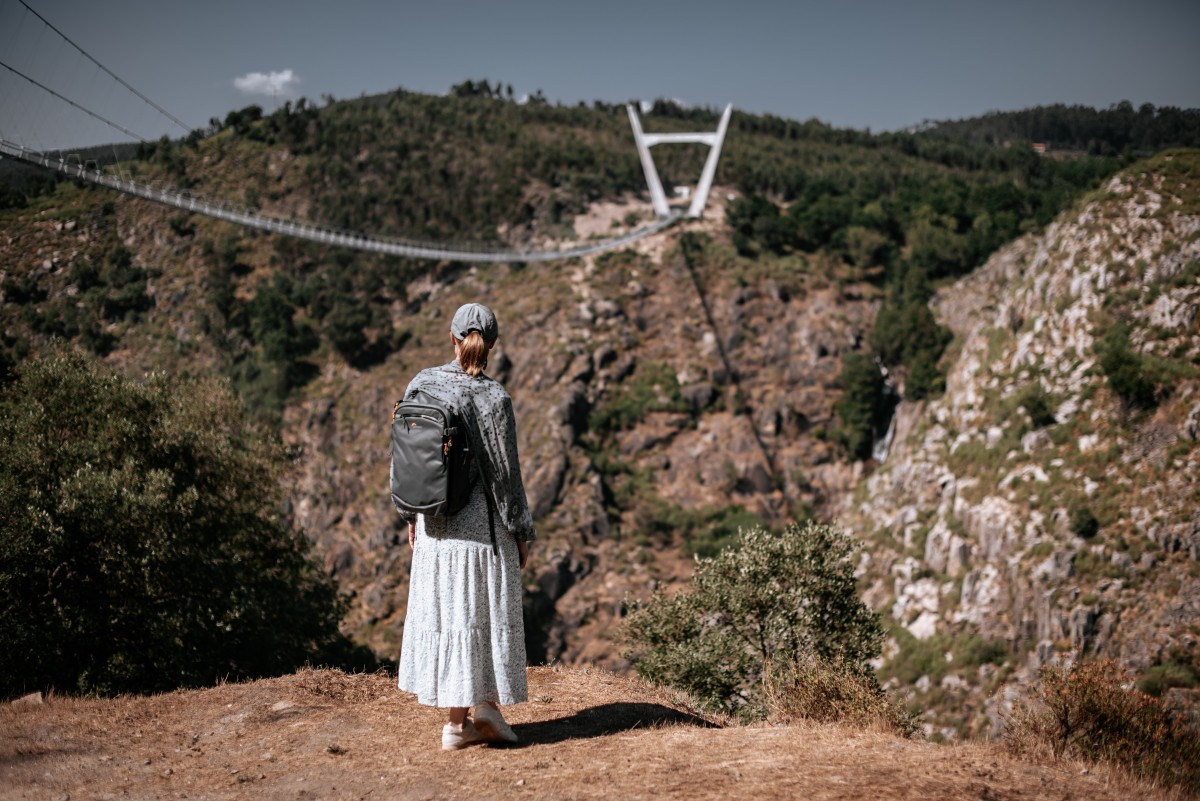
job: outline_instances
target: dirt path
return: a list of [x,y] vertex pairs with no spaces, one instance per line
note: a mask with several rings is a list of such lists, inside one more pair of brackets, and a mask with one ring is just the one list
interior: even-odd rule
[[154,697],[107,700],[48,699],[44,704],[0,706],[0,799],[443,799],[473,797],[531,799],[988,799],[1112,800],[1170,798],[1100,773],[1081,773],[1080,766],[1022,764],[990,745],[948,747],[833,726],[718,727],[685,711],[667,694],[622,677],[582,670],[531,668],[529,702],[506,711],[523,744],[514,748],[473,747],[459,752],[440,752],[440,712],[419,706],[386,676],[350,676],[332,671],[305,671],[288,677]]

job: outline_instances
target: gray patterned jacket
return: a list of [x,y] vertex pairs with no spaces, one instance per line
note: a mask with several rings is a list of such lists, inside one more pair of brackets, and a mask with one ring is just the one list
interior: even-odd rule
[[483,473],[485,490],[491,495],[497,517],[497,528],[506,530],[517,539],[531,541],[536,538],[532,517],[523,484],[516,443],[516,422],[510,397],[502,385],[485,374],[473,379],[456,360],[448,364],[420,371],[406,389],[405,398],[409,397],[418,389],[457,407],[471,429],[472,449],[483,457],[476,460]]

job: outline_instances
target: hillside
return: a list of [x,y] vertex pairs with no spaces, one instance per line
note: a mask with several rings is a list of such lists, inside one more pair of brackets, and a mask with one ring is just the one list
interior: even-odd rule
[[[930,265],[953,272],[969,266],[968,253],[1048,214],[1065,190],[1116,168],[1104,159],[1060,169],[1019,149],[990,151],[903,137],[881,137],[767,117],[735,115],[708,217],[619,254],[565,264],[476,267],[386,259],[264,236],[65,182],[0,217],[5,370],[56,336],[73,341],[133,375],[152,369],[228,376],[255,412],[298,449],[298,470],[290,511],[353,600],[347,628],[383,656],[395,655],[405,600],[407,563],[381,482],[386,469],[376,422],[419,367],[446,360],[444,316],[466,297],[484,297],[499,310],[505,328],[494,370],[515,396],[531,499],[543,539],[535,558],[528,604],[534,658],[596,659],[622,665],[606,635],[625,595],[687,574],[692,550],[711,551],[740,523],[778,521],[824,507],[854,481],[835,441],[837,382],[842,354],[860,348],[883,296],[882,276],[914,225]],[[401,92],[316,108],[299,102],[264,118],[256,108],[233,112],[209,134],[147,148],[128,168],[141,176],[289,215],[407,235],[541,244],[618,233],[644,220],[648,205],[633,192],[643,183],[622,107],[519,106],[484,96],[427,97]],[[724,218],[728,196],[760,192],[815,214],[794,219],[807,251],[748,241],[732,248]],[[657,131],[713,125],[710,113],[660,104],[646,121]],[[697,151],[665,149],[659,168],[667,181],[698,173]],[[869,243],[855,264],[847,262],[845,237]]]
[[[483,299],[499,312],[502,336],[490,370],[513,394],[526,481],[540,536],[527,572],[526,615],[531,661],[629,668],[615,635],[626,601],[687,580],[695,553],[714,553],[739,526],[836,516],[868,545],[862,573],[870,602],[892,620],[891,643],[879,671],[924,711],[929,734],[949,738],[991,729],[996,689],[1026,682],[1039,664],[1074,647],[1120,658],[1141,675],[1173,664],[1196,675],[1196,567],[1197,153],[1185,150],[1134,165],[1112,180],[1119,159],[1040,160],[1022,145],[1000,148],[911,135],[878,136],[761,116],[736,115],[709,213],[623,251],[561,264],[425,264],[330,250],[254,233],[66,182],[0,212],[1,373],[63,337],[134,377],[153,369],[225,377],[295,455],[285,512],[351,601],[344,629],[386,661],[397,656],[409,581],[409,553],[386,493],[386,417],[416,370],[448,359],[447,318],[464,299]],[[630,229],[649,213],[622,107],[523,106],[478,96],[427,97],[398,93],[262,115],[245,109],[203,135],[146,149],[130,171],[278,213],[412,236],[529,243],[580,241]],[[939,365],[948,372],[945,395],[936,393],[940,345],[890,369],[889,380],[904,396],[886,460],[855,459],[838,412],[848,356],[873,366],[875,322],[887,308],[927,312],[931,285],[935,312],[955,336]],[[1105,346],[1142,388],[1133,402],[1117,397],[1096,350],[1109,330],[1128,333]],[[649,118],[656,131],[709,126],[711,114],[661,104]],[[681,181],[698,171],[697,153],[681,152],[661,167]],[[925,365],[923,394],[911,393],[918,364]]]
[[1173,664],[1194,675],[1200,672],[1200,569],[1200,338],[1197,327],[1200,292],[1200,153],[1170,151],[1123,173],[1038,235],[1026,237],[1000,250],[975,274],[941,290],[934,301],[935,313],[954,331],[946,393],[933,401],[900,404],[888,457],[847,502],[840,519],[870,541],[868,600],[889,615],[895,628],[894,648],[883,674],[916,688],[912,701],[943,725],[963,729],[965,709],[976,732],[996,725],[996,689],[1008,682],[1027,683],[1039,666],[1060,656],[1111,657],[1144,677]]
[[1158,108],[1147,102],[1136,109],[1130,101],[1122,101],[1104,109],[1058,104],[1008,112],[992,112],[977,118],[933,123],[928,128],[929,132],[952,140],[995,143],[1012,140],[1043,143],[1052,154],[1057,151],[1118,152],[1148,154],[1169,147],[1200,147],[1200,110],[1167,106]]
[[883,733],[819,725],[723,727],[695,715],[671,697],[638,682],[598,671],[543,667],[530,669],[530,702],[507,710],[522,744],[514,748],[473,747],[459,752],[440,752],[440,716],[395,690],[392,677],[306,670],[292,676],[151,697],[104,700],[50,698],[43,703],[0,706],[0,798],[172,797],[285,799],[448,798],[465,792],[536,799],[667,798],[726,799],[1036,799],[1114,801],[1134,796],[1150,800],[1176,797],[1079,764],[1018,762],[994,745],[943,746],[900,739]]

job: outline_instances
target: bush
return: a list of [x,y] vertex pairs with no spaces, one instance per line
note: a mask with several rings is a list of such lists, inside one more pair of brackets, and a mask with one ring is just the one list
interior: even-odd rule
[[1171,688],[1194,688],[1197,684],[1197,678],[1188,666],[1171,663],[1152,666],[1138,681],[1137,686],[1140,691],[1153,697],[1161,697],[1165,691]]
[[1070,511],[1069,529],[1073,535],[1086,539],[1092,538],[1099,532],[1100,526],[1099,521],[1089,506],[1079,504],[1072,507]]
[[589,430],[601,435],[630,428],[640,422],[647,413],[659,411],[682,412],[689,410],[675,374],[668,365],[656,362],[646,362],[638,365],[632,376],[614,390],[608,399],[594,410],[589,419]]
[[1146,409],[1153,408],[1157,402],[1157,388],[1145,359],[1134,350],[1131,344],[1128,327],[1123,323],[1116,323],[1096,343],[1095,347],[1103,371],[1111,388],[1127,406]]
[[335,348],[348,363],[354,364],[369,343],[364,329],[370,324],[370,314],[363,304],[355,302],[352,298],[339,297],[323,320],[323,330]]
[[670,542],[678,537],[688,554],[706,557],[714,556],[737,539],[741,529],[766,525],[762,518],[741,506],[687,508],[669,503],[650,493],[644,493],[650,497],[637,497],[633,504],[635,523],[639,530],[658,542]]
[[1057,420],[1051,407],[1051,400],[1049,396],[1039,383],[1035,382],[1027,386],[1018,393],[1016,400],[1017,405],[1024,407],[1030,419],[1031,426],[1035,429],[1039,429],[1055,424]]
[[908,372],[904,390],[905,400],[916,401],[942,394],[945,389],[945,376],[937,366],[937,357],[928,351],[922,351],[915,354],[907,364]]
[[927,676],[933,684],[938,684],[948,672],[970,670],[984,664],[1002,664],[1007,656],[1007,649],[1002,641],[985,639],[976,634],[964,631],[953,637],[939,634],[923,640],[918,639],[903,627],[896,627],[893,633],[898,649],[879,671],[884,680],[894,678],[904,685],[914,684],[923,676]]
[[864,676],[871,674],[868,661],[879,654],[882,635],[879,619],[858,597],[851,558],[858,545],[835,526],[810,522],[802,526],[793,524],[777,535],[758,527],[740,532],[737,541],[713,558],[698,558],[690,589],[670,597],[657,592],[649,601],[633,605],[624,627],[628,653],[639,676],[688,691],[704,706],[754,717],[765,714],[763,678],[767,666],[812,657],[830,661]]
[[955,638],[953,654],[955,666],[961,668],[976,668],[982,665],[989,664],[998,665],[1004,662],[1009,653],[1009,649],[1005,642],[1001,640],[986,639],[970,633]]
[[885,265],[890,261],[891,240],[880,232],[860,226],[851,226],[846,229],[846,248],[850,261],[861,270],[876,266]]
[[835,660],[827,660],[808,655],[770,666],[764,673],[763,688],[767,719],[774,723],[788,723],[798,720],[811,720],[824,723],[838,722],[858,726],[878,725],[905,737],[911,737],[920,729],[917,719],[901,705],[889,699],[874,677]]
[[902,365],[908,366],[909,376],[905,393],[907,400],[919,400],[944,390],[944,376],[936,366],[952,336],[949,330],[937,322],[925,299],[917,294],[917,299],[901,300],[890,297],[880,309],[874,327],[868,337],[871,346],[883,363],[891,367]]
[[1177,786],[1189,793],[1200,792],[1200,732],[1190,727],[1182,716],[1165,706],[1162,700],[1122,686],[1128,677],[1111,661],[1082,662],[1070,667],[1043,666],[1034,699],[1018,705],[1006,722],[1005,742],[1019,755],[1049,750],[1053,756],[1116,764],[1137,777],[1170,786]]
[[287,672],[307,662],[338,661],[352,650],[337,628],[342,608],[334,584],[314,565],[302,534],[281,516],[281,481],[287,466],[283,445],[252,428],[239,401],[225,384],[215,381],[186,381],[155,373],[140,383],[119,376],[78,350],[65,350],[21,364],[0,395],[0,696],[40,689],[105,694],[160,691]]
[[871,357],[860,353],[849,353],[844,358],[837,382],[843,393],[836,407],[841,423],[840,438],[847,449],[855,458],[870,459],[875,441],[885,434],[897,399],[889,388],[882,372]]

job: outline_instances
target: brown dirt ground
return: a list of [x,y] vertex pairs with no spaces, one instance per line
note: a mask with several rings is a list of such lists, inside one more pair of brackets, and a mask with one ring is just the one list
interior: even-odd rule
[[440,751],[441,713],[398,691],[389,675],[347,675],[336,671],[306,670],[286,677],[155,696],[101,700],[49,697],[44,703],[0,705],[0,799],[437,799],[472,796],[527,799],[987,799],[1039,799],[1103,801],[1137,797],[1143,801],[1173,797],[1108,773],[1070,763],[1036,764],[1018,761],[993,745],[944,746],[900,739],[887,733],[813,724],[785,726],[724,726],[691,713],[677,697],[630,679],[592,670],[541,667],[529,669],[530,702],[505,710],[523,744],[508,748],[477,746],[457,752]]

